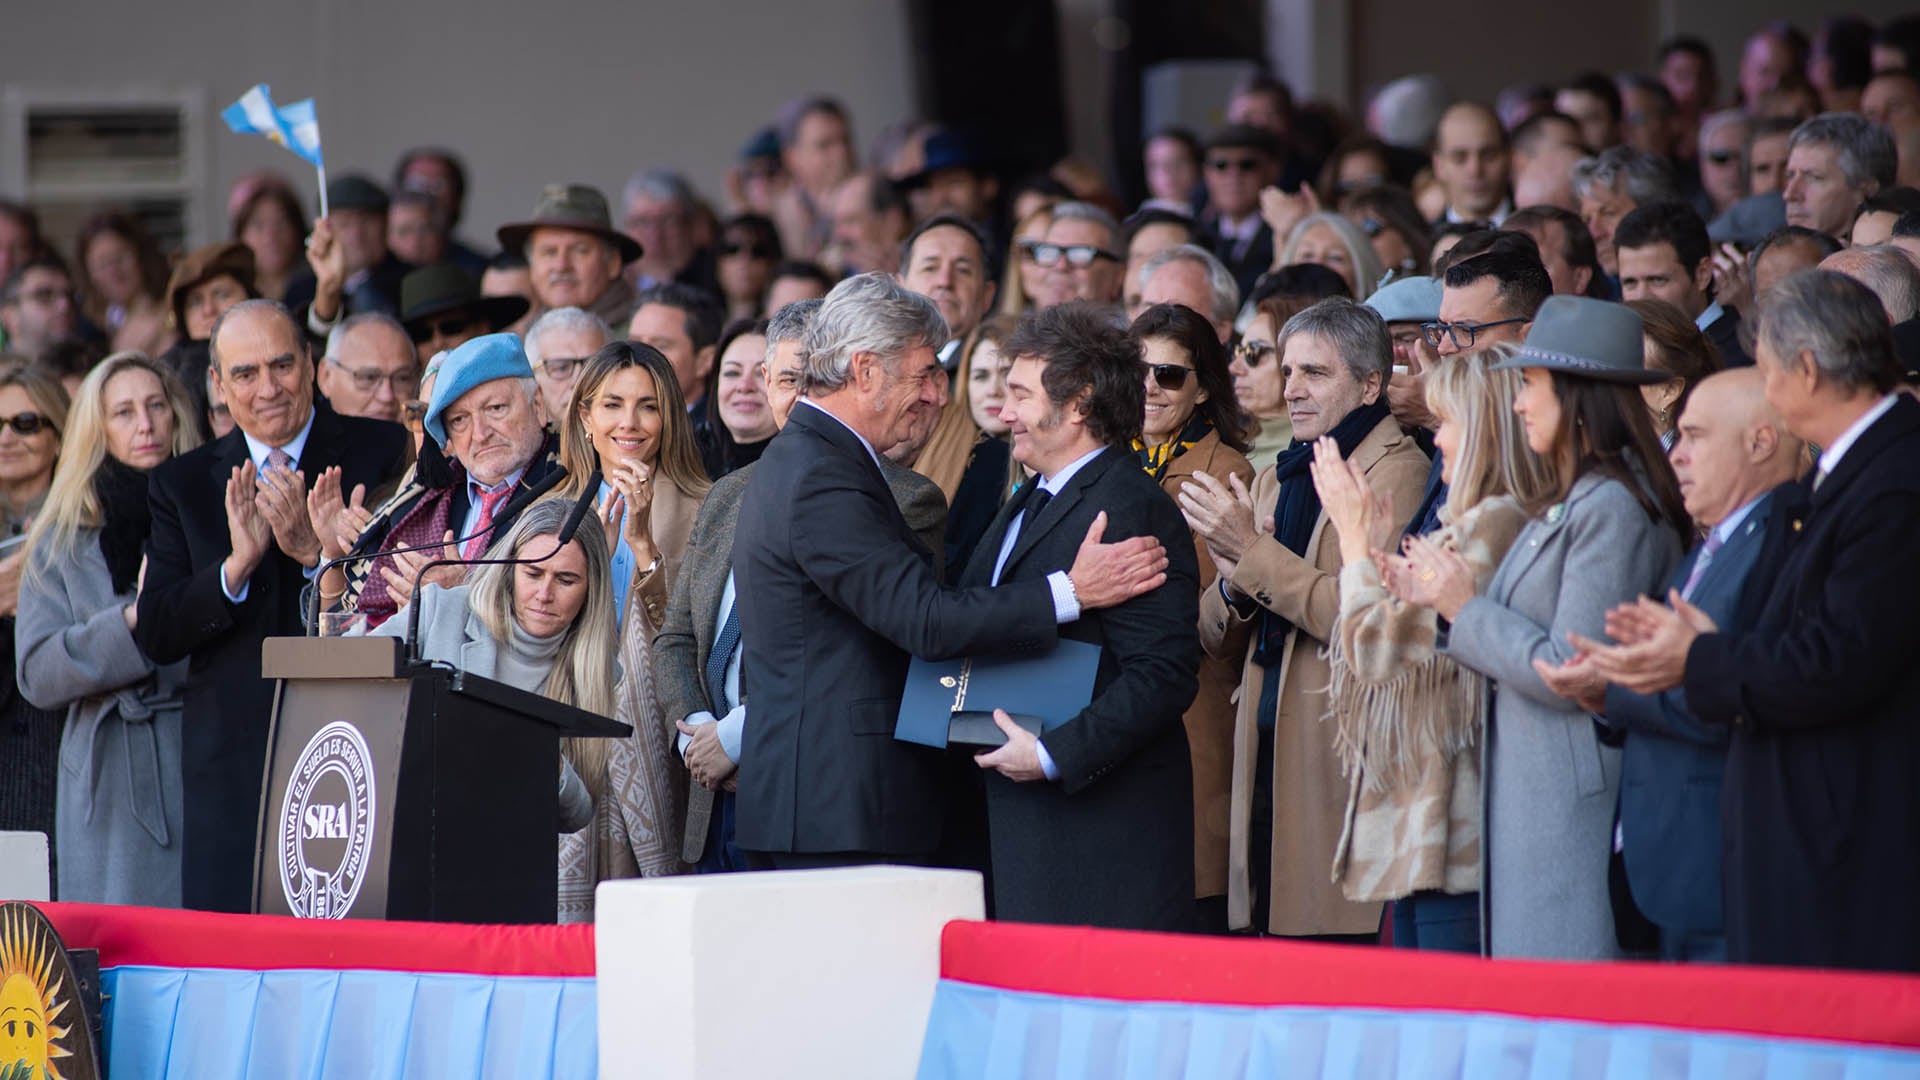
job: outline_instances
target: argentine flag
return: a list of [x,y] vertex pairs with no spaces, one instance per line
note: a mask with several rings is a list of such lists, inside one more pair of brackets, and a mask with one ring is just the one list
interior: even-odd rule
[[275,107],[267,84],[258,84],[250,89],[235,103],[223,111],[222,118],[235,133],[263,135],[299,155],[316,167],[324,168],[319,130],[313,101],[308,99],[282,107]]

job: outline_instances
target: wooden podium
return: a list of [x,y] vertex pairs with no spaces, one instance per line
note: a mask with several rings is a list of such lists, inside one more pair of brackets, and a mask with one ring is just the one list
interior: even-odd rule
[[400,639],[387,637],[329,638],[280,637],[263,642],[263,677],[278,679],[258,832],[254,912],[307,917],[548,924],[556,920],[557,885],[559,737],[616,737],[631,734],[628,725],[435,662],[408,663]]

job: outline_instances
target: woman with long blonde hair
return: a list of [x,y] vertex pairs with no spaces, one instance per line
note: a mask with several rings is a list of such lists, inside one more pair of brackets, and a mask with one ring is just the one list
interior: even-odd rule
[[57,897],[64,900],[177,907],[181,902],[181,692],[186,664],[158,667],[146,659],[132,639],[148,526],[147,479],[151,468],[199,444],[198,418],[188,393],[165,365],[133,351],[108,356],[84,378],[74,396],[51,485],[29,531],[15,632],[19,694],[38,709],[66,712],[60,751],[71,767],[60,769],[54,796],[53,839],[59,862]]
[[[1333,878],[1351,901],[1394,901],[1394,942],[1402,947],[1478,953],[1481,858],[1480,743],[1489,680],[1437,651],[1439,624],[1434,609],[1402,603],[1388,592],[1376,557],[1393,551],[1400,517],[1412,508],[1381,506],[1361,470],[1350,467],[1323,439],[1312,472],[1329,524],[1337,530],[1342,550],[1340,613],[1331,645],[1331,720],[1349,786],[1345,828],[1332,865]],[[1427,401],[1439,422],[1436,435],[1450,492],[1435,541],[1460,555],[1473,569],[1476,589],[1483,590],[1527,519],[1525,505],[1553,488],[1554,476],[1545,462],[1527,449],[1524,426],[1509,406],[1521,383],[1518,371],[1491,369],[1517,350],[1501,345],[1442,361],[1427,377]]]
[[664,718],[654,690],[651,643],[664,620],[666,604],[702,499],[710,487],[695,447],[690,420],[670,364],[656,349],[640,343],[617,340],[593,355],[575,384],[561,450],[572,497],[579,497],[596,468],[601,472],[599,518],[611,557],[613,588],[618,613],[620,678],[612,716],[634,727],[630,738],[584,741],[572,757],[596,802],[592,826],[561,841],[561,921],[591,920],[594,887],[604,879],[685,873],[681,856],[687,776],[676,752],[673,725]]

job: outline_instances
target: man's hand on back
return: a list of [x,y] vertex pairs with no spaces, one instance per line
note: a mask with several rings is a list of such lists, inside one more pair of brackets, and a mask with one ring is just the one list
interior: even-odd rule
[[1092,523],[1068,573],[1082,610],[1109,608],[1165,584],[1168,561],[1164,547],[1156,537],[1144,536],[1109,544],[1102,542],[1107,523],[1107,515],[1102,511]]

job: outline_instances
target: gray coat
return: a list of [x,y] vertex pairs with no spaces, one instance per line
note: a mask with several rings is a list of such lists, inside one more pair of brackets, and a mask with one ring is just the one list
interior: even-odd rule
[[[476,612],[472,611],[468,600],[469,586],[461,585],[448,588],[430,584],[424,586],[416,602],[423,604],[419,627],[420,655],[425,659],[446,661],[464,671],[485,678],[500,679],[500,646]],[[576,832],[591,821],[592,800],[581,778],[563,756],[559,784],[560,832]],[[405,638],[410,620],[408,611],[404,608],[374,631],[372,635]],[[543,685],[516,687],[535,694],[543,692]]]
[[1483,873],[1483,939],[1491,956],[1593,960],[1618,955],[1607,876],[1619,773],[1619,751],[1601,744],[1592,718],[1549,690],[1530,666],[1535,658],[1558,664],[1572,656],[1569,630],[1601,640],[1606,610],[1644,593],[1658,593],[1681,554],[1680,537],[1650,517],[1625,485],[1590,475],[1576,482],[1566,501],[1523,527],[1484,594],[1469,601],[1452,623],[1445,650],[1456,662],[1485,675],[1496,684],[1483,751],[1486,852]]
[[56,799],[55,844],[60,857],[59,896],[61,900],[177,907],[181,904],[181,687],[185,662],[158,669],[138,650],[122,616],[134,593],[115,595],[96,529],[78,531],[70,548],[35,544],[22,580],[16,626],[16,668],[18,689],[29,702],[46,711],[66,710]]

